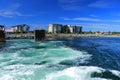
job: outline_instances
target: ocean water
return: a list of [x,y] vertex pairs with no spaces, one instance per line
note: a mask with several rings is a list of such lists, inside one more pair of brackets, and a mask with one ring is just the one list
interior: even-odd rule
[[9,40],[8,39],[6,43],[0,43],[0,80],[120,80],[120,38],[115,38],[117,37],[112,38],[108,37],[110,38],[73,38],[69,39],[53,40],[45,41],[44,43],[38,42],[34,42],[34,40],[30,39]]

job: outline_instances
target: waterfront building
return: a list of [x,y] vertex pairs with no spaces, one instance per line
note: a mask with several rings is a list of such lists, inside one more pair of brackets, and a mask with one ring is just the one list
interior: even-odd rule
[[74,33],[82,33],[82,26],[74,26]]
[[97,35],[102,35],[103,33],[98,31],[94,33]]
[[68,26],[70,33],[73,33],[73,29],[74,27],[70,25],[68,25]]
[[49,24],[48,32],[51,33],[61,33],[61,31],[62,25],[60,24]]
[[49,24],[48,31],[50,33],[82,33],[82,26],[73,26],[69,25],[55,24]]
[[5,29],[6,28],[2,25],[0,25],[0,31],[4,31]]
[[70,33],[70,31],[67,25],[63,25],[61,31],[61,33]]
[[29,32],[29,28],[31,27],[27,26],[29,25],[24,24],[20,25],[12,26],[12,28],[10,28],[14,31],[12,32]]
[[62,29],[61,33],[73,33],[73,27],[70,25],[62,25]]

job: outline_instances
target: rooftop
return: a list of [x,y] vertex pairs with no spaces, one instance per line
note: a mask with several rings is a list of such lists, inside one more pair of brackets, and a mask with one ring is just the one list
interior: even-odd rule
[[26,24],[22,24],[18,25],[12,26],[12,28],[17,27],[29,26]]
[[2,26],[1,24],[0,27],[4,28],[3,24]]

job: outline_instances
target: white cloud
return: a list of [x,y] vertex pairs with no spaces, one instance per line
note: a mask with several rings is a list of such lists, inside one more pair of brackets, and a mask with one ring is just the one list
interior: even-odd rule
[[79,18],[72,18],[62,17],[62,19],[67,20],[72,20],[77,21],[75,20],[80,21],[94,21],[95,22],[104,21],[104,20],[93,18],[81,18],[83,17]]
[[18,3],[14,3],[16,4],[13,4],[6,9],[0,10],[0,16],[3,17],[11,18],[16,16],[20,16],[18,17],[23,16],[35,16],[33,15],[24,15],[20,12],[18,11],[21,6],[22,5]]
[[88,16],[95,17],[99,17],[99,16],[92,14]]
[[68,20],[75,21],[81,21],[94,22],[120,22],[120,20],[109,20],[105,19],[93,18],[87,18],[83,17],[79,18],[80,17],[76,18],[72,18],[64,17],[60,17],[64,20]]
[[11,18],[15,16],[22,16],[22,14],[18,12],[9,10],[2,10],[4,11],[0,11],[0,16],[5,17]]
[[16,10],[21,6],[21,5],[17,3],[16,4],[12,4],[9,8],[1,10],[0,11],[0,16],[5,17],[12,18],[14,16],[22,16],[22,14]]
[[88,18],[73,18],[73,20],[77,20],[86,21],[93,21],[95,22],[104,21],[100,19]]

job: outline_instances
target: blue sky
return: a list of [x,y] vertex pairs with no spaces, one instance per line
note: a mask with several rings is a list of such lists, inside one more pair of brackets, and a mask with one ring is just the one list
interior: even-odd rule
[[84,31],[90,31],[88,30],[95,31],[120,31],[120,4],[119,6],[120,0],[0,0],[0,24],[3,24],[7,26],[7,28],[11,28],[9,27],[18,24],[27,24],[31,26],[31,29],[34,29],[34,27],[41,27],[45,29],[49,28],[48,27],[48,24],[53,23],[67,24],[76,25],[82,25]]

